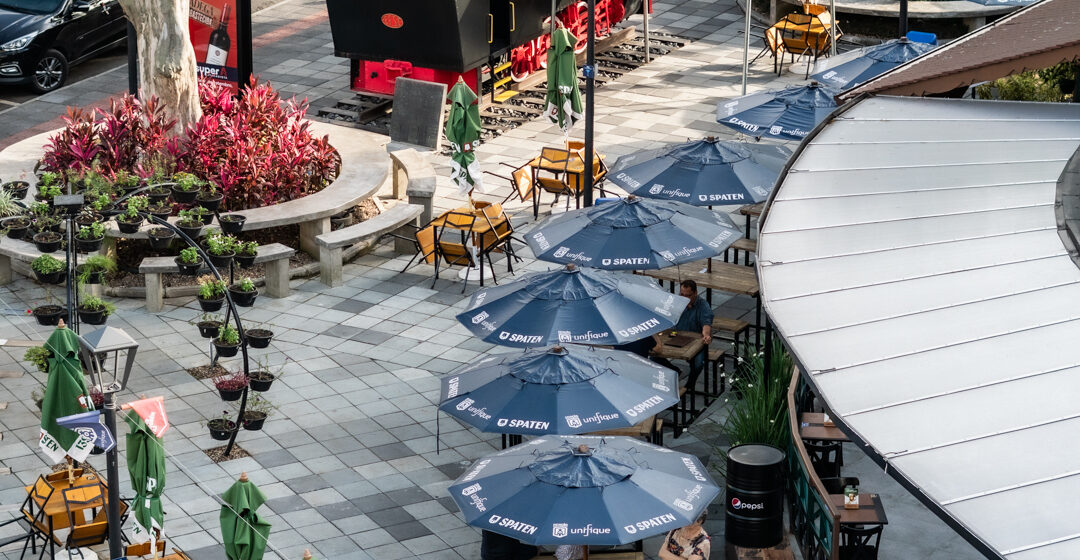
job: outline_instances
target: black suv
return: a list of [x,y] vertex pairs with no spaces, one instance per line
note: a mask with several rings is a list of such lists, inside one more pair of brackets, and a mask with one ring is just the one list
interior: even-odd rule
[[65,83],[70,66],[123,43],[126,35],[126,20],[117,0],[0,0],[0,84],[28,84],[38,93],[53,91]]

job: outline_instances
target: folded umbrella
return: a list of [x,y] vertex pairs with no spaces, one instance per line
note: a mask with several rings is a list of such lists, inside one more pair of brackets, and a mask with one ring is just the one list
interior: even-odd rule
[[219,514],[219,519],[227,560],[261,560],[264,556],[271,524],[260,517],[255,511],[267,500],[265,496],[247,477],[246,473],[242,473],[240,479],[231,486],[221,497],[224,503]]

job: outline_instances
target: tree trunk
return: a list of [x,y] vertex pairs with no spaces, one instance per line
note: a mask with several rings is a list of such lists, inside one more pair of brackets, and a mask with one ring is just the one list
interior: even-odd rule
[[197,121],[201,116],[198,92],[196,57],[189,37],[189,0],[118,0],[136,30],[138,49],[138,75],[140,83],[140,96],[145,99],[156,96],[171,116],[177,120],[178,131],[182,134],[188,125]]

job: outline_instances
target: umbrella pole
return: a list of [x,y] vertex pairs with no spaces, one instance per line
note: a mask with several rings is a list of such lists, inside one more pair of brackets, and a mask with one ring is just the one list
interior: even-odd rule
[[744,52],[742,74],[742,95],[746,96],[747,92],[748,70],[751,26],[752,0],[746,0],[746,14],[744,32]]
[[583,560],[588,560],[589,556],[589,549],[588,545],[585,545],[583,551]]
[[836,24],[837,26],[835,0],[830,0],[830,15],[831,19],[830,26],[830,56],[836,56]]
[[553,35],[555,30],[556,24],[556,0],[552,0],[551,5],[551,19],[549,29],[549,33],[553,40]]
[[643,27],[645,51],[645,63],[648,64],[651,60],[651,55],[649,45],[650,41],[649,20],[649,5],[652,0],[643,0],[642,4],[643,14]]
[[584,176],[584,206],[589,207],[593,205],[594,172],[593,168],[594,150],[594,87],[596,70],[595,49],[595,22],[596,0],[588,0],[587,53],[587,59],[585,71],[586,84],[585,133]]

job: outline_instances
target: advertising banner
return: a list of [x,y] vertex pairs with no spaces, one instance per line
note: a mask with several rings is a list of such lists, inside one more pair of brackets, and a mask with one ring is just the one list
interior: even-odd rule
[[239,53],[241,44],[238,40],[238,0],[190,0],[189,21],[189,30],[196,57],[199,75],[228,85],[234,93],[238,91],[238,85],[243,77],[239,69]]

